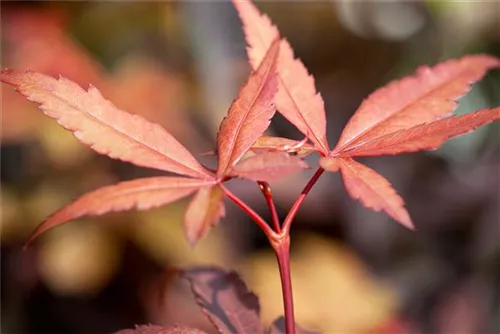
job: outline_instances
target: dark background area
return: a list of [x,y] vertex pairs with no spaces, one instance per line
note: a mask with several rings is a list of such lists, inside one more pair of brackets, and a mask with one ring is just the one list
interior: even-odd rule
[[[210,263],[238,270],[261,299],[263,318],[267,324],[283,312],[275,258],[262,232],[231,203],[227,202],[227,215],[193,251],[186,243],[180,224],[186,201],[145,212],[126,212],[77,220],[47,233],[26,251],[20,250],[30,231],[52,212],[87,191],[122,180],[159,174],[95,154],[6,85],[2,85],[1,164],[1,333],[107,333],[145,323],[163,324],[184,323],[208,331],[212,329],[195,305],[188,288],[171,273],[171,268]],[[418,232],[410,232],[383,214],[372,212],[348,197],[338,174],[325,173],[302,207],[292,228],[292,270],[297,321],[305,327],[331,333],[498,333],[500,313],[499,124],[495,123],[453,140],[436,151],[360,160],[389,179],[405,201]],[[230,2],[25,2],[1,1],[1,36],[2,68],[30,69],[54,76],[61,74],[87,88],[90,82],[118,107],[162,125],[193,152],[200,153],[214,149],[218,125],[249,71],[240,21]],[[314,76],[326,105],[329,141],[332,147],[359,104],[370,92],[396,78],[412,73],[419,66],[478,52],[500,56],[500,7],[497,2],[422,1],[418,2],[262,2],[257,6],[269,15]],[[500,71],[494,70],[461,99],[457,114],[500,105]],[[272,184],[280,215],[283,219],[313,171],[309,171]],[[229,187],[267,219],[267,209],[255,183],[234,180]],[[303,137],[279,115],[267,133],[297,139]],[[213,158],[199,156],[205,164],[214,164]],[[308,161],[316,167],[316,157]]]

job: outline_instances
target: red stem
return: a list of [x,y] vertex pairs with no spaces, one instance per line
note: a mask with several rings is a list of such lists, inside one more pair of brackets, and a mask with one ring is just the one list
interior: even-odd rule
[[222,185],[221,186],[226,195],[256,222],[266,235],[276,253],[279,267],[282,289],[285,317],[286,334],[295,334],[295,326],[293,297],[290,267],[290,232],[291,224],[304,200],[307,195],[323,173],[324,168],[318,168],[306,185],[293,205],[286,218],[281,229],[279,227],[279,221],[269,185],[264,182],[258,182],[270,209],[274,226],[278,232],[276,232],[254,211],[239,198]]
[[282,232],[288,235],[290,231],[291,224],[296,215],[298,210],[302,204],[305,198],[311,189],[315,184],[324,171],[324,169],[320,167],[314,174],[304,188],[292,207],[284,221],[282,228]]
[[234,194],[227,189],[226,187],[221,184],[221,188],[222,188],[226,196],[230,199],[244,211],[250,218],[254,220],[257,224],[265,233],[269,240],[274,240],[279,239],[279,235],[271,229],[271,227],[264,221],[262,217],[258,214],[239,198]]
[[281,228],[278,215],[277,212],[274,201],[273,200],[271,189],[268,183],[263,181],[259,181],[257,182],[265,198],[270,211],[274,228],[277,233],[281,233]]
[[286,334],[295,334],[295,328],[294,309],[290,265],[290,237],[288,233],[281,238],[276,240],[270,240],[276,254],[278,262],[281,281],[285,318],[285,324]]

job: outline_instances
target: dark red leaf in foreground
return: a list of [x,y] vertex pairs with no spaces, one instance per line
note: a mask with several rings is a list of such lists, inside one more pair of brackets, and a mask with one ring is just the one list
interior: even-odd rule
[[[285,327],[285,320],[283,316],[281,316],[274,321],[268,333],[271,334],[286,334]],[[303,329],[299,326],[296,323],[295,328],[295,333],[298,334],[320,334],[320,332],[311,331]]]
[[377,211],[383,210],[394,219],[410,229],[415,229],[408,213],[404,207],[404,202],[402,199],[392,187],[389,181],[379,174],[366,166],[355,161],[350,158],[336,158],[324,157],[320,159],[320,164],[325,170],[336,171],[340,168],[344,183],[348,192],[353,199],[358,199],[367,207]]
[[361,105],[344,129],[337,145],[333,152],[341,154],[357,146],[393,132],[411,128],[422,123],[432,122],[451,114],[457,105],[456,100],[462,96],[470,90],[470,85],[483,77],[487,70],[500,66],[500,61],[493,57],[485,55],[477,55],[475,56],[467,56],[457,60],[450,60],[439,64],[431,68],[426,66],[420,67],[415,74],[393,82],[371,94]]
[[223,269],[212,267],[201,267],[183,271],[181,275],[189,281],[197,303],[201,308],[220,333],[227,334],[237,333],[254,334],[263,334],[263,327],[260,318],[260,308],[258,299],[256,295],[249,291],[245,284],[235,272],[227,272]]
[[140,166],[154,168],[199,178],[208,179],[212,177],[182,145],[171,135],[159,125],[152,123],[137,115],[133,115],[118,109],[110,101],[106,100],[96,88],[91,85],[87,92],[75,83],[63,77],[57,79],[38,73],[29,71],[23,72],[2,69],[0,78],[2,82],[12,85],[22,94],[32,101],[41,104],[40,108],[46,115],[55,119],[65,128],[73,132],[76,138],[99,153]]
[[286,153],[280,152],[265,152],[267,153],[258,154],[242,161],[234,167],[230,172],[231,175],[240,177],[256,181],[264,181],[271,182],[301,170],[310,168],[309,165],[297,156],[291,156]]
[[196,329],[178,325],[176,325],[169,327],[165,327],[154,325],[139,325],[134,329],[130,329],[120,330],[114,334],[206,334],[206,332]]
[[[301,131],[305,135],[309,137],[319,151],[327,154],[329,150],[326,135],[326,121],[323,98],[316,90],[313,76],[309,74],[305,66],[299,59],[295,59],[293,50],[288,41],[282,39],[278,61],[279,90],[276,96],[276,103],[278,111]],[[236,8],[244,26],[245,35],[248,46],[247,51],[251,66],[256,69],[262,60],[266,51],[274,40],[280,36],[278,30],[266,15],[261,14],[251,1],[233,0],[233,4]]]
[[430,123],[421,124],[408,129],[397,131],[363,143],[345,151],[342,154],[350,156],[373,156],[393,154],[397,154],[422,150],[429,150],[436,149],[444,143],[448,139],[471,131],[479,127],[500,119],[500,108],[494,108],[475,112],[464,115],[446,118]]
[[223,202],[224,194],[220,186],[209,186],[207,187],[203,187],[199,190],[191,201],[185,213],[184,226],[184,231],[189,243],[193,247],[202,238],[206,235],[211,227],[217,224],[221,217],[225,217],[225,210]]
[[88,193],[79,198],[75,201],[54,213],[38,226],[29,238],[28,244],[35,238],[44,232],[54,227],[83,216],[90,215],[99,215],[113,211],[122,211],[131,209],[135,207],[140,210],[144,210],[156,207],[170,203],[188,195],[201,187],[207,186],[215,183],[215,181],[209,180],[203,180],[179,177],[151,177],[122,182],[115,185],[104,187]]
[[258,69],[250,75],[249,79],[241,89],[237,97],[230,107],[228,114],[221,123],[218,135],[218,150],[219,158],[217,174],[220,177],[224,176],[241,158],[268,127],[271,119],[276,111],[274,103],[274,97],[277,91],[276,62],[279,52],[279,42],[277,39],[271,46]]

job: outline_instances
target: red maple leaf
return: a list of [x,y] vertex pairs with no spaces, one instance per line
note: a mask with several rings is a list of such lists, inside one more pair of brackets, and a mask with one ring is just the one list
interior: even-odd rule
[[[345,185],[351,197],[358,199],[366,206],[377,211],[383,210],[393,218],[409,228],[414,228],[403,201],[385,178],[373,170],[353,160],[352,157],[390,155],[421,150],[436,149],[448,139],[471,131],[476,128],[500,119],[500,108],[477,111],[468,115],[448,117],[457,106],[456,100],[469,91],[471,84],[483,77],[488,70],[500,66],[500,60],[486,55],[468,56],[458,60],[450,60],[432,67],[423,66],[417,70],[416,74],[393,82],[371,94],[361,105],[345,127],[335,148],[330,151],[326,139],[326,126],[324,104],[314,85],[314,80],[300,60],[294,58],[293,51],[286,40],[282,39],[280,56],[277,64],[280,89],[276,97],[277,110],[308,137],[316,149],[321,154],[320,167],[333,172],[340,169]],[[279,32],[266,15],[261,14],[252,2],[247,0],[233,0],[234,4],[243,23],[246,38],[249,61],[254,69],[258,65],[270,44],[275,39],[279,37]]]
[[[85,215],[99,215],[112,211],[128,210],[132,208],[147,209],[167,204],[196,192],[185,214],[184,229],[189,242],[193,245],[208,232],[209,228],[217,223],[224,214],[223,194],[226,190],[221,184],[232,177],[246,177],[251,174],[250,179],[268,180],[268,170],[262,170],[262,161],[250,158],[242,162],[243,168],[237,169],[239,161],[266,129],[276,110],[273,102],[277,89],[276,66],[280,43],[276,42],[271,46],[258,69],[250,75],[248,81],[244,84],[221,125],[218,141],[220,153],[217,174],[203,167],[188,150],[163,128],[140,117],[120,110],[102,96],[93,85],[86,91],[74,82],[62,77],[56,79],[36,72],[5,70],[1,71],[1,81],[11,85],[28,99],[40,104],[40,108],[46,115],[55,119],[65,128],[73,132],[76,138],[99,153],[140,166],[181,174],[186,177],[156,177],[139,179],[101,188],[85,195],[54,213],[37,227],[31,236],[28,243],[47,230]],[[275,162],[273,168],[283,176],[308,166],[299,157],[282,158],[283,153],[275,152],[267,159]],[[272,179],[276,178],[276,173],[271,173]]]

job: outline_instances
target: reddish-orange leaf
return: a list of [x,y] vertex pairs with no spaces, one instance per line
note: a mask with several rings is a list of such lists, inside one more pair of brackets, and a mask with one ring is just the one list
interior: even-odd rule
[[223,190],[218,186],[207,186],[200,189],[191,201],[186,211],[184,221],[184,231],[190,245],[194,247],[196,243],[206,235],[211,227],[217,224],[221,217],[225,217],[225,208],[223,202]]
[[249,290],[241,278],[234,272],[228,272],[221,268],[213,267],[195,267],[195,268],[183,271],[182,276],[188,280],[197,303],[205,314],[216,328],[219,333],[224,334],[242,333],[249,334],[260,334],[264,333],[260,317],[260,307],[258,297]]
[[315,148],[311,145],[303,141],[297,141],[290,139],[279,137],[262,136],[252,145],[251,150],[254,152],[280,151],[290,153],[295,153],[299,156],[304,157],[314,152],[315,152]]
[[9,70],[1,70],[1,81],[11,85],[30,100],[41,104],[40,108],[48,116],[56,119],[65,128],[73,132],[79,140],[101,154],[105,154],[113,158],[133,163],[139,166],[148,167],[206,179],[213,178],[178,141],[159,125],[149,122],[137,115],[133,115],[120,110],[102,96],[98,90],[91,85],[87,92],[75,83],[62,77],[58,79],[31,71],[21,72]]
[[465,115],[446,118],[430,123],[426,123],[418,125],[406,130],[397,131],[360,144],[342,152],[343,155],[354,156],[372,156],[392,154],[396,154],[421,150],[429,150],[436,149],[444,143],[448,139],[471,131],[476,128],[500,119],[500,108],[495,108],[478,111]]
[[377,211],[383,210],[394,219],[410,229],[415,229],[408,213],[404,207],[404,203],[402,199],[392,187],[388,180],[370,168],[349,158],[338,158],[324,157],[320,159],[320,164],[325,170],[336,171],[340,169],[346,189],[352,198],[358,199],[367,207]]
[[218,177],[224,176],[228,170],[232,168],[250,148],[255,141],[260,137],[270,124],[270,120],[276,111],[274,103],[274,99],[277,89],[276,64],[277,57],[279,53],[279,42],[277,39],[269,49],[262,63],[256,71],[251,74],[248,80],[240,90],[238,97],[234,100],[229,110],[227,117],[222,121],[218,135],[218,148],[219,160],[217,173]]
[[500,66],[500,60],[485,55],[465,56],[458,60],[450,60],[439,64],[431,68],[426,66],[420,67],[414,75],[393,82],[371,94],[362,104],[346,126],[333,153],[341,153],[370,140],[397,131],[410,128],[416,125],[437,120],[451,114],[457,105],[456,100],[469,91],[471,84],[483,77],[487,70]]
[[[276,96],[276,105],[279,112],[300,130],[304,134],[310,138],[318,150],[326,154],[329,150],[326,135],[326,120],[323,100],[320,94],[316,92],[314,78],[310,75],[302,62],[294,57],[293,50],[287,40],[283,39],[280,46],[280,53],[278,61],[279,90]],[[266,51],[274,40],[280,36],[278,30],[266,15],[261,14],[251,1],[241,0],[232,0],[243,23],[246,39],[248,46],[247,51],[251,66],[255,69],[261,62]]]
[[170,203],[188,195],[201,187],[207,186],[216,182],[211,180],[203,180],[179,177],[151,177],[122,182],[115,185],[103,187],[82,196],[75,201],[59,210],[49,217],[38,226],[29,239],[28,243],[41,234],[50,229],[77,218],[88,215],[101,215],[108,212],[129,210],[134,207],[140,210],[145,210]]
[[242,161],[233,168],[230,172],[231,175],[257,181],[264,181],[271,182],[301,170],[310,168],[310,166],[297,156],[291,156],[286,153],[280,152],[265,152],[267,153],[258,154]]

